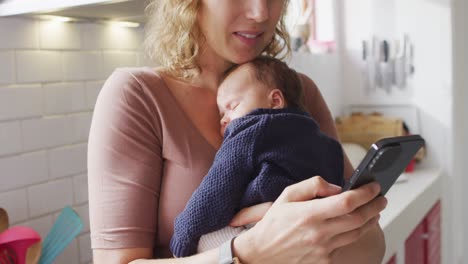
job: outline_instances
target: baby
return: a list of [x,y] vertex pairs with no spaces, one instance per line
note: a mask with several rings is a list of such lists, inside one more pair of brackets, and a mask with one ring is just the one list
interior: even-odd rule
[[215,157],[213,165],[188,202],[185,208],[175,220],[174,231],[170,246],[174,256],[181,257],[195,254],[197,250],[202,251],[216,247],[240,233],[244,229],[227,226],[240,209],[263,202],[273,202],[286,187],[315,175],[319,175],[329,182],[341,186],[343,185],[343,152],[339,142],[323,134],[312,117],[302,110],[302,87],[298,74],[284,63],[276,59],[264,56],[245,64],[239,65],[228,71],[218,90],[217,101],[221,117],[221,132],[224,136],[224,140]]

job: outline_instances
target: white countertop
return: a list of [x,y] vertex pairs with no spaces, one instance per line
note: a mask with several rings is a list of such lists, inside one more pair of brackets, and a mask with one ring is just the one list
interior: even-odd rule
[[441,198],[442,182],[441,171],[436,169],[419,169],[412,173],[405,174],[409,180],[401,182],[397,182],[389,191],[386,195],[388,202],[387,208],[381,214],[380,224],[385,234],[386,246],[386,251],[383,263],[385,263],[402,247],[408,237],[437,201]]

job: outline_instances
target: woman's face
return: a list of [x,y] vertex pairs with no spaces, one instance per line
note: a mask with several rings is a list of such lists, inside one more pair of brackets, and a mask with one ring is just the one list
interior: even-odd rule
[[214,56],[231,63],[240,64],[251,60],[260,54],[273,38],[276,26],[283,12],[285,0],[201,0],[201,4],[198,16],[198,21],[200,29],[206,40],[202,45],[203,52],[207,52],[210,54],[202,53],[202,56]]

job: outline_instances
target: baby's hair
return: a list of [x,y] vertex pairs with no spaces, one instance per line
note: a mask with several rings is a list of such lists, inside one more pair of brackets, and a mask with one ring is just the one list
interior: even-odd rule
[[244,64],[236,65],[227,70],[224,75],[223,81],[233,72],[241,66],[244,65],[251,65],[254,72],[254,77],[268,88],[273,89],[278,89],[282,92],[289,107],[295,107],[305,111],[303,100],[303,88],[297,72],[289,67],[287,64],[280,60],[269,56],[259,56],[253,60]]

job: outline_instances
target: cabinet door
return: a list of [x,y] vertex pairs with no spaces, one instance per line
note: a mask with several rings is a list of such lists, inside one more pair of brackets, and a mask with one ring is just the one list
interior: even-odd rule
[[405,264],[441,264],[441,204],[439,200],[429,212],[408,238],[405,243]]
[[425,246],[426,246],[425,240],[426,226],[426,222],[424,219],[414,230],[410,236],[407,239],[405,243],[405,263],[410,264],[425,264],[425,256],[426,250]]
[[426,218],[427,231],[427,264],[441,264],[441,205],[440,200],[431,210],[428,214]]
[[393,255],[391,258],[386,264],[396,264],[397,263],[396,260],[396,255]]

